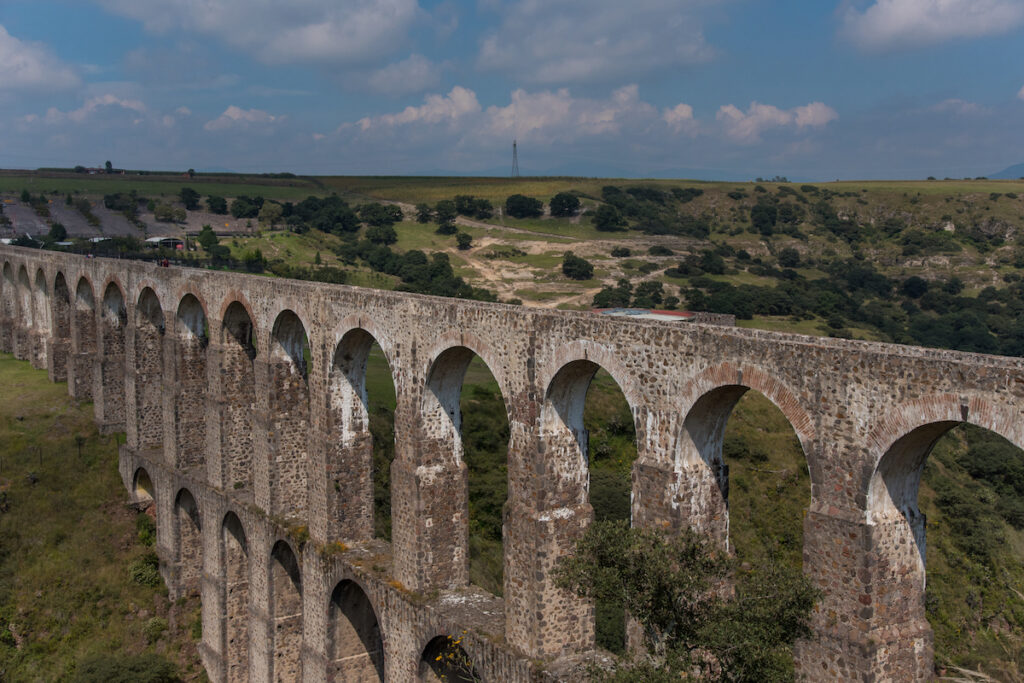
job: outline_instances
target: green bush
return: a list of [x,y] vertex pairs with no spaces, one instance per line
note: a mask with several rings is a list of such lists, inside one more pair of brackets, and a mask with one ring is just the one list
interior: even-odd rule
[[70,679],[70,683],[179,683],[181,679],[173,663],[158,654],[143,654],[139,655],[95,655],[79,662],[74,673]]
[[154,616],[147,620],[143,627],[143,633],[150,644],[155,643],[169,627],[166,619]]
[[148,551],[134,560],[129,566],[129,576],[132,581],[141,585],[152,587],[158,586],[162,580],[159,571],[159,560],[155,552]]
[[139,541],[145,546],[150,547],[154,545],[156,537],[156,528],[153,519],[147,514],[143,513],[139,513],[136,518],[136,525]]

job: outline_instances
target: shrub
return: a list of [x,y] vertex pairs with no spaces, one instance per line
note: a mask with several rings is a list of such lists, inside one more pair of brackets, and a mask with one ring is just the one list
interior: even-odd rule
[[472,245],[472,236],[467,233],[463,232],[456,233],[456,240],[457,246],[459,250],[468,250]]
[[609,204],[602,204],[596,211],[593,218],[593,224],[596,229],[600,231],[621,231],[627,228],[627,221],[622,217],[617,208]]
[[585,280],[590,279],[593,275],[593,266],[591,263],[569,251],[564,253],[562,267],[563,274],[572,279],[579,280]]
[[154,545],[156,537],[156,530],[154,520],[147,514],[143,513],[139,513],[136,518],[136,527],[139,541],[145,546],[150,547]]
[[580,199],[575,195],[567,192],[563,192],[555,195],[550,201],[550,211],[552,216],[565,217],[570,217],[576,215],[580,209]]
[[507,197],[505,210],[508,215],[517,218],[533,218],[540,217],[543,213],[543,204],[539,200],[519,194],[515,194]]
[[159,560],[155,552],[151,551],[147,552],[133,560],[129,566],[129,576],[132,581],[141,585],[152,587],[156,587],[161,583],[161,579],[158,568],[159,564]]
[[617,258],[625,257],[629,257],[632,253],[630,249],[626,247],[616,247],[611,250],[610,255]]
[[179,683],[181,680],[173,663],[158,654],[150,654],[136,655],[97,655],[89,657],[77,663],[75,672],[70,679],[70,683]]
[[168,628],[168,624],[167,620],[160,617],[152,617],[143,625],[143,633],[150,644],[155,643]]

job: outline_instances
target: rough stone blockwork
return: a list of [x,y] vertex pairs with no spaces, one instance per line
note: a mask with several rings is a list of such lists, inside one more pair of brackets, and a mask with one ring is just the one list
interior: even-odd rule
[[[593,648],[593,609],[555,587],[549,572],[590,522],[582,401],[596,369],[605,368],[622,388],[635,418],[639,456],[633,472],[633,522],[677,528],[691,526],[728,545],[728,473],[720,457],[725,423],[741,393],[754,388],[774,402],[791,422],[807,457],[812,495],[804,525],[804,569],[826,595],[814,613],[814,637],[797,645],[797,668],[810,679],[925,680],[931,677],[932,636],[924,614],[925,524],[916,502],[921,470],[934,439],[964,421],[990,429],[1024,448],[1024,360],[792,335],[701,324],[673,324],[435,298],[0,247],[0,348],[68,380],[72,397],[94,400],[97,420],[104,429],[128,431],[119,461],[123,480],[136,501],[152,505],[157,518],[157,549],[172,598],[197,592],[203,601],[202,658],[213,681],[411,681],[429,677],[436,637],[457,633],[479,676],[488,681],[551,680]],[[461,449],[459,398],[466,364],[480,355],[499,383],[510,420],[503,601],[467,584],[467,477]],[[375,340],[388,358],[397,394],[395,461],[391,472],[393,544],[372,539],[371,440],[365,406],[365,354]]]

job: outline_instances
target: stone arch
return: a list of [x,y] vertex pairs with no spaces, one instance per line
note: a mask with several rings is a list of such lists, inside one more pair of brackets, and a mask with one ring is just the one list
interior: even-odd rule
[[22,263],[17,272],[17,290],[18,309],[20,313],[19,323],[16,327],[15,355],[20,360],[32,361],[34,357],[33,340],[34,320],[35,316],[31,284],[26,266]]
[[879,529],[889,529],[889,533],[904,540],[900,543],[913,551],[902,562],[922,588],[925,581],[925,519],[918,507],[918,492],[925,463],[936,442],[950,430],[962,424],[971,424],[988,430],[1006,439],[1019,448],[1024,448],[1024,425],[1018,413],[1008,406],[999,406],[981,398],[966,399],[950,394],[931,396],[908,402],[882,416],[873,427],[868,438],[869,453],[874,463],[870,476],[861,482],[862,498],[865,502],[865,522]]
[[281,539],[273,547],[270,558],[269,574],[271,625],[273,631],[272,680],[284,683],[302,680],[302,663],[301,656],[303,632],[302,587],[300,568],[297,557],[289,544]]
[[50,299],[50,292],[47,282],[47,278],[44,271],[41,267],[36,270],[33,293],[34,299],[34,309],[35,313],[34,322],[35,329],[48,335],[51,330]]
[[432,683],[446,681],[453,683],[469,683],[480,680],[471,657],[462,646],[461,638],[445,635],[440,635],[433,638],[424,646],[419,661],[417,679],[423,683]]
[[163,410],[164,344],[165,326],[164,313],[158,297],[153,289],[147,286],[140,292],[135,309],[134,323],[135,327],[134,343],[135,359],[135,422],[137,447],[141,449],[163,449]]
[[93,369],[97,348],[96,311],[95,299],[92,283],[83,275],[77,282],[73,307],[70,361],[69,366],[69,389],[75,398],[81,400],[92,399],[94,375]]
[[155,499],[156,489],[146,469],[140,467],[133,473],[132,494],[135,502],[139,504],[146,504],[147,507],[153,503]]
[[[328,482],[328,537],[356,541],[372,538],[374,530],[373,438],[371,433],[368,397],[366,385],[367,363],[373,343],[380,343],[375,335],[362,327],[347,330],[336,345],[328,374],[327,418],[328,432],[326,458]],[[394,384],[394,375],[385,352],[389,373]]]
[[58,271],[54,280],[51,313],[51,334],[50,373],[52,381],[60,382],[68,380],[68,361],[71,348],[72,316],[72,308],[71,295],[63,272]]
[[221,579],[222,631],[224,639],[222,648],[226,661],[226,675],[228,683],[242,683],[249,680],[250,637],[250,564],[248,538],[240,519],[234,512],[227,512],[222,521],[220,537],[222,575]]
[[13,327],[16,323],[16,317],[14,306],[17,296],[16,287],[14,283],[10,263],[5,261],[0,276],[0,351],[9,353],[13,352],[15,340]]
[[750,389],[759,392],[780,410],[795,432],[811,474],[812,494],[817,470],[812,454],[815,439],[813,421],[792,390],[776,378],[757,368],[724,363],[704,371],[690,382],[688,394],[684,402],[684,419],[674,465],[676,470],[687,473],[680,480],[675,496],[682,509],[682,524],[708,534],[725,547],[729,545],[728,469],[723,459],[723,441],[728,421],[737,403]]
[[172,355],[174,375],[174,454],[177,467],[205,466],[207,395],[208,378],[207,369],[208,325],[204,305],[194,294],[188,293],[183,296],[179,303],[176,316],[174,342],[177,350]]
[[269,401],[268,432],[273,435],[269,443],[270,461],[270,500],[272,513],[292,518],[303,518],[307,510],[308,452],[307,448],[310,424],[310,396],[308,380],[308,364],[311,358],[306,326],[292,310],[284,310],[278,315],[273,327],[271,347],[268,357]]
[[100,369],[98,380],[93,392],[97,413],[102,427],[107,430],[124,429],[126,415],[125,406],[126,334],[127,312],[123,290],[117,282],[112,280],[106,284],[100,311],[100,336],[102,352],[99,359]]
[[922,671],[931,672],[933,635],[925,610],[926,558],[926,520],[918,505],[918,492],[925,463],[938,440],[953,428],[965,424],[977,426],[1000,436],[1019,448],[1024,447],[1024,426],[1017,406],[998,404],[979,397],[968,398],[941,393],[889,407],[877,417],[868,434],[867,449],[870,464],[861,471],[858,500],[864,507],[865,549],[872,559],[859,571],[858,582],[870,587],[855,605],[877,632],[898,634],[902,647],[913,651],[921,661]]
[[222,324],[220,338],[220,397],[219,406],[221,466],[225,488],[229,490],[245,489],[251,490],[253,485],[252,472],[253,434],[255,427],[256,390],[254,361],[257,353],[255,345],[256,333],[250,312],[243,303],[233,299],[226,307],[222,315]]
[[510,402],[499,375],[492,370],[487,357],[480,354],[487,348],[479,345],[467,346],[474,340],[463,337],[463,344],[440,347],[432,354],[419,409],[420,423],[417,467],[434,471],[431,495],[439,502],[430,533],[434,568],[449,586],[468,583],[470,572],[469,522],[470,511],[469,484],[469,468],[464,456],[461,401],[466,373],[475,358],[479,358],[498,385],[507,420]]
[[384,649],[381,631],[376,612],[363,588],[354,580],[347,579],[339,582],[332,592],[328,609],[328,658],[329,662],[328,681],[382,681],[384,674]]
[[609,373],[622,392],[632,409],[643,404],[643,398],[636,377],[619,358],[621,354],[598,343],[588,340],[576,340],[555,350],[550,360],[538,374],[540,387],[550,388],[555,378],[566,366],[575,361],[587,361],[598,366]]
[[192,493],[186,488],[181,488],[175,496],[174,513],[174,538],[176,542],[176,591],[178,596],[198,596],[200,592],[200,581],[202,574],[202,549],[201,534],[202,524],[198,505]]

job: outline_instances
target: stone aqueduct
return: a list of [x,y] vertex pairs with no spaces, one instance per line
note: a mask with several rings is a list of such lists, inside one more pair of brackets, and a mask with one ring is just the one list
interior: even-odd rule
[[[571,656],[593,649],[593,609],[553,586],[550,570],[591,520],[582,410],[588,384],[599,366],[609,372],[623,390],[636,422],[638,457],[632,473],[632,520],[635,525],[693,526],[725,543],[728,535],[727,476],[720,450],[730,411],[744,391],[756,389],[776,404],[793,425],[807,459],[812,493],[804,523],[804,570],[825,593],[813,617],[814,637],[797,645],[797,669],[811,679],[918,680],[931,677],[932,637],[924,612],[924,519],[916,505],[923,461],[937,437],[964,421],[990,429],[1024,448],[1024,360],[703,325],[676,325],[456,300],[8,248],[0,248],[0,348],[49,371],[77,399],[92,400],[100,427],[128,433],[119,458],[123,481],[137,501],[152,499],[156,511],[158,556],[172,597],[198,593],[202,604],[202,658],[212,680],[420,680],[423,654],[441,635],[466,632],[462,645],[486,681],[542,680]],[[467,584],[467,471],[461,457],[459,398],[463,374],[475,354],[486,363],[500,386],[509,415],[508,496],[504,516],[504,600]],[[363,380],[371,342],[378,341],[391,367],[397,395],[392,491],[393,543],[372,539],[371,448]]]

